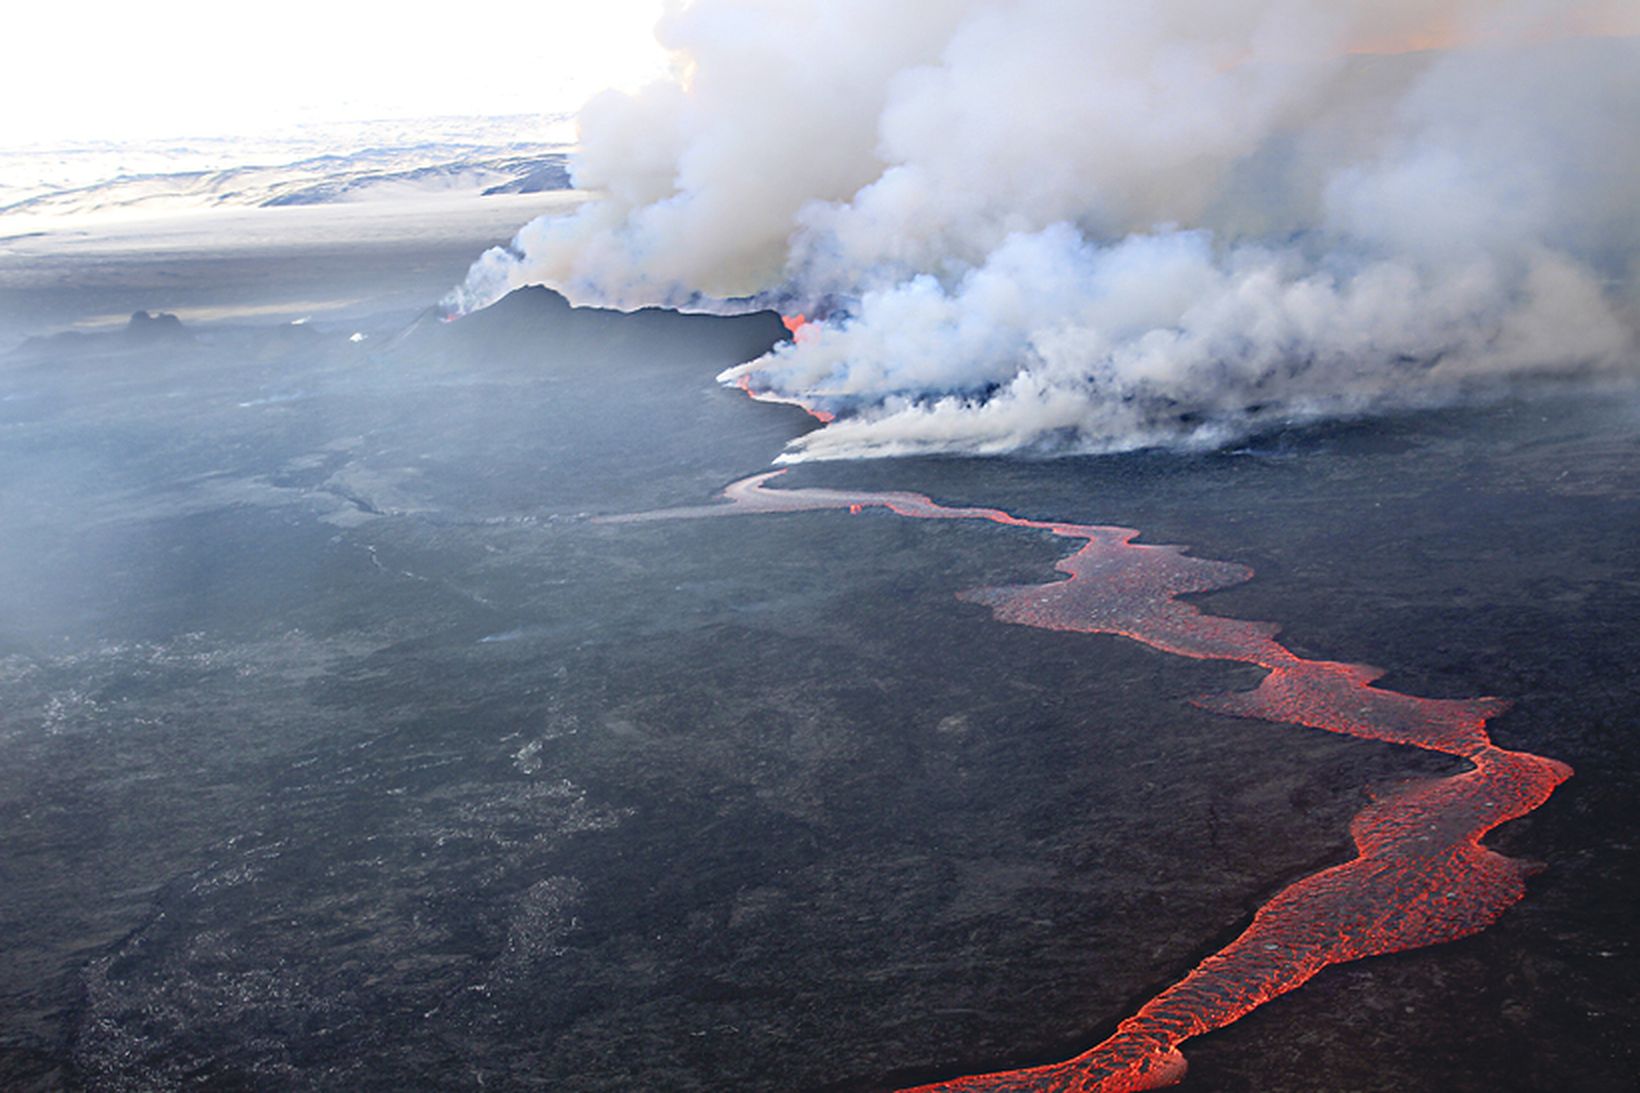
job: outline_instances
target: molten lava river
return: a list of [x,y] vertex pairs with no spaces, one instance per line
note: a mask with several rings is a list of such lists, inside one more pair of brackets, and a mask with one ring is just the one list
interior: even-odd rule
[[911,493],[855,493],[825,489],[769,489],[772,471],[728,486],[723,504],[607,518],[612,522],[880,507],[906,518],[980,520],[1049,532],[1081,544],[1056,567],[1067,577],[1040,585],[980,589],[960,594],[967,601],[988,606],[1000,621],[1053,630],[1120,635],[1175,656],[1255,664],[1269,673],[1253,691],[1197,700],[1207,710],[1422,748],[1462,758],[1471,768],[1451,777],[1426,781],[1376,800],[1352,822],[1356,858],[1290,884],[1256,912],[1247,930],[1123,1021],[1109,1038],[1068,1061],[1048,1066],[953,1079],[919,1090],[1081,1093],[1145,1090],[1178,1083],[1187,1068],[1179,1044],[1231,1022],[1306,981],[1329,965],[1458,939],[1486,928],[1522,896],[1529,865],[1486,850],[1480,840],[1493,829],[1542,805],[1572,770],[1554,759],[1498,748],[1488,736],[1485,723],[1507,706],[1496,698],[1438,701],[1374,687],[1380,672],[1365,666],[1300,658],[1275,640],[1276,625],[1207,615],[1177,597],[1230,586],[1252,577],[1244,565],[1188,557],[1179,546],[1139,544],[1134,529],[1025,520],[995,509],[947,507]]

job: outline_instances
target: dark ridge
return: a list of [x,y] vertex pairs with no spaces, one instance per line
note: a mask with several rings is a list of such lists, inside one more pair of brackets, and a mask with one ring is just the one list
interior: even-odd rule
[[65,331],[52,334],[28,337],[8,351],[6,356],[25,360],[44,357],[54,353],[66,356],[75,356],[84,352],[97,336],[78,331]]
[[144,309],[132,313],[124,332],[126,338],[147,343],[174,340],[192,340],[192,335],[175,314],[167,313],[152,314]]
[[175,314],[140,310],[133,313],[123,328],[90,332],[73,330],[29,337],[5,353],[7,357],[28,360],[56,357],[68,359],[112,353],[120,353],[154,346],[191,344],[197,341],[194,334]]
[[502,194],[530,194],[558,190],[569,189],[573,186],[566,157],[562,155],[544,157],[535,163],[529,164],[527,173],[509,182],[496,185],[483,191],[481,196],[492,196]]
[[777,313],[768,310],[730,316],[682,312],[661,307],[628,312],[594,307],[573,307],[563,295],[538,285],[515,290],[486,308],[447,322],[434,308],[422,314],[390,346],[412,355],[451,347],[471,349],[489,360],[597,369],[607,366],[633,372],[710,369],[713,376],[723,368],[762,356],[790,336]]
[[[485,159],[469,161],[458,160],[395,170],[385,170],[326,178],[271,197],[261,202],[263,207],[276,207],[324,204],[344,199],[349,195],[383,183],[414,182],[429,179],[456,178],[471,170],[489,168],[510,173],[513,178],[482,191],[483,196],[512,193],[527,194],[571,188],[566,156],[560,154],[538,157],[526,157],[500,161]],[[318,164],[333,160],[339,166],[348,166],[360,157],[316,157],[299,165]]]

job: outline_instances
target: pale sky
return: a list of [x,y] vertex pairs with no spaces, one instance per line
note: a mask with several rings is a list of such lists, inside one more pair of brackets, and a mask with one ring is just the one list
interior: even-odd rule
[[663,0],[487,0],[472,3],[362,0],[279,0],[261,5],[224,0],[86,0],[80,3],[11,4],[4,19],[7,58],[0,68],[0,146],[91,139],[136,139],[160,136],[251,135],[301,122],[390,117],[568,112],[605,86],[635,87],[665,72],[666,58],[651,34]]

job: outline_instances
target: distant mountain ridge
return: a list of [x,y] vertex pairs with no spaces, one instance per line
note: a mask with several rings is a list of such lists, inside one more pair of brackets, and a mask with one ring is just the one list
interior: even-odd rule
[[567,151],[542,148],[462,148],[434,144],[407,148],[370,148],[355,153],[317,156],[286,164],[255,165],[218,170],[120,175],[104,181],[35,195],[0,207],[0,215],[70,216],[84,214],[132,212],[171,207],[268,207],[324,204],[456,192],[477,192],[484,196],[508,193],[533,193],[571,188]]
[[230,137],[183,138],[137,142],[104,141],[9,147],[0,139],[0,217],[51,220],[89,216],[145,215],[204,209],[328,204],[459,194],[469,196],[537,193],[570,188],[568,161],[575,135],[569,118],[557,115],[402,119],[294,126],[287,131]]

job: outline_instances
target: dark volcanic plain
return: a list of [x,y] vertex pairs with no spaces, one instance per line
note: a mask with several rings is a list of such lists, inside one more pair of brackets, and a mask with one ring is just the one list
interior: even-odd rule
[[[0,1085],[8,1089],[871,1089],[1071,1055],[1227,940],[1284,884],[1348,855],[1348,824],[1372,789],[1452,769],[1441,756],[1199,711],[1192,695],[1253,686],[1256,671],[1168,657],[1123,640],[1004,626],[954,594],[971,586],[1046,581],[1065,544],[1039,532],[828,513],[624,526],[587,517],[706,502],[726,483],[762,468],[810,419],[715,387],[712,376],[784,336],[778,319],[575,312],[541,289],[450,325],[393,311],[340,323],[153,324],[16,343],[0,373]],[[1253,582],[1197,600],[1210,612],[1277,621],[1297,653],[1384,666],[1387,686],[1427,696],[1503,695],[1517,704],[1491,725],[1498,743],[1569,761],[1578,776],[1492,845],[1549,866],[1498,925],[1472,940],[1334,969],[1226,1030],[1189,1043],[1189,1090],[1629,1090],[1640,1063],[1633,803],[1640,792],[1640,404],[1631,393],[1558,390],[1475,408],[1289,430],[1227,452],[1056,459],[947,459],[798,467],[788,483],[903,490],[1035,517],[1125,526],[1258,571]],[[99,315],[141,277],[84,298],[10,269],[0,314]]]

